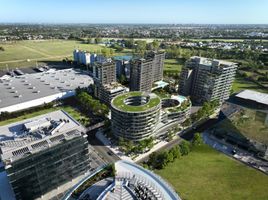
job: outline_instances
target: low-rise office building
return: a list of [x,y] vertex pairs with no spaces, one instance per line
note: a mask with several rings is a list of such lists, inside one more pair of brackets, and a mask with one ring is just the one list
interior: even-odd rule
[[0,112],[12,112],[21,110],[29,108],[65,98],[75,95],[75,89],[79,87],[83,88],[88,86],[94,83],[93,79],[86,73],[80,70],[69,69],[59,70],[51,69],[48,71],[40,73],[26,74],[20,76],[10,77],[5,77],[0,80]]
[[12,124],[0,127],[0,141],[1,159],[4,165],[5,170],[15,196],[17,200],[29,200],[39,198],[49,199],[55,196],[59,193],[63,193],[77,183],[76,177],[82,178],[91,168],[92,160],[89,158],[92,151],[88,144],[86,132],[86,129],[66,113],[63,111],[56,111],[44,115]]

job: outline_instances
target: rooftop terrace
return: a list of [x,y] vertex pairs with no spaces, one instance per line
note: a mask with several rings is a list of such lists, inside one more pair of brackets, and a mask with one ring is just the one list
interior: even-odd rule
[[[160,104],[161,103],[161,99],[156,95],[152,93],[141,92],[135,91],[137,92],[131,92],[120,95],[119,95],[112,100],[112,106],[122,111],[131,112],[141,112],[149,110],[154,107]],[[132,99],[134,98],[138,98],[136,102],[140,102],[137,104],[133,103]]]

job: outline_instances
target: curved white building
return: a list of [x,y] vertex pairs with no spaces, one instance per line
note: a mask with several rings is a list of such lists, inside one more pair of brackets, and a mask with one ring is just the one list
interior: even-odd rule
[[154,135],[156,129],[156,125],[158,124],[160,120],[161,100],[158,96],[152,93],[140,92],[131,92],[116,96],[111,103],[111,115],[112,129],[114,134],[118,137],[122,137],[129,140],[138,141],[150,137]]
[[[150,171],[145,169],[138,165],[127,161],[120,160],[115,163],[115,173],[114,177],[110,177],[97,180],[98,181],[92,181],[97,179],[96,177],[102,171],[100,170],[86,180],[82,180],[81,183],[65,196],[64,200],[77,199],[85,199],[108,200],[122,200],[120,199],[129,200],[145,199],[162,200],[180,200],[180,198],[171,186],[160,177]],[[73,194],[82,189],[80,196],[75,195]],[[90,183],[91,183],[88,187],[84,187]]]

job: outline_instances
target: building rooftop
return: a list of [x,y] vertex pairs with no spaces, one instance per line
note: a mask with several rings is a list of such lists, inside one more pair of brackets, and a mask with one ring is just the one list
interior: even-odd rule
[[57,111],[29,119],[3,126],[0,127],[0,145],[1,155],[2,161],[8,163],[30,154],[35,153],[41,150],[48,148],[57,144],[64,140],[67,140],[82,135],[82,132],[85,132],[85,128],[82,126],[65,112],[63,111]]
[[138,198],[145,199],[162,199],[179,200],[180,198],[168,184],[158,176],[147,170],[133,163],[120,160],[115,163],[116,174],[114,183],[105,189],[98,198],[98,200],[103,200],[120,199],[120,195],[124,199],[133,200]]
[[194,57],[191,57],[191,61],[193,59],[197,61],[198,61],[199,65],[200,64],[211,66],[211,65],[220,66],[224,65],[225,66],[229,66],[236,65],[236,63],[228,61],[222,60],[220,60],[208,58],[196,56],[192,56]]
[[113,82],[109,84],[104,84],[103,86],[105,89],[106,90],[110,92],[111,93],[112,93],[123,90],[127,90],[129,89],[119,83],[115,82]]
[[[178,200],[182,199],[179,196],[169,184],[159,176],[150,171],[145,169],[138,165],[127,161],[121,160],[114,163],[115,172],[115,176],[103,179],[95,183],[93,179],[96,174],[101,171],[106,169],[104,167],[91,176],[86,179],[81,180],[79,184],[70,191],[63,199],[68,200],[72,199],[71,195],[75,191],[83,188],[82,192],[78,198],[83,199],[90,198],[100,200],[109,200],[122,199],[126,200],[145,199]],[[89,187],[84,187],[83,183],[91,179],[94,184]],[[83,186],[80,188],[78,187]]]
[[237,94],[236,97],[253,101],[263,104],[268,105],[268,94],[255,91],[251,90],[243,90],[243,91]]
[[120,60],[129,61],[134,57],[129,55],[128,55],[125,55],[121,56],[115,56],[113,57],[115,61],[116,60]]
[[59,70],[51,69],[48,71],[40,73],[28,74],[23,75],[14,77],[7,77],[0,79],[0,109],[10,106],[22,103],[41,98],[65,92],[70,92],[79,87],[86,87],[93,83],[93,79],[89,76],[83,72],[79,70],[69,69]]
[[[148,93],[144,92],[134,91],[135,92],[130,92],[120,95],[116,96],[112,101],[111,105],[117,109],[128,112],[141,112],[149,110],[154,107],[160,104],[161,103],[161,99],[156,94],[152,93]],[[134,105],[133,101],[135,101],[140,102],[136,105]]]

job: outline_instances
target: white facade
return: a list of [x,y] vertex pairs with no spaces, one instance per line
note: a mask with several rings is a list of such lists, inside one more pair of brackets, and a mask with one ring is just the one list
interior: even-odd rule
[[56,100],[62,99],[73,96],[75,95],[75,91],[67,91],[69,92],[64,92],[60,93],[45,97],[21,103],[5,107],[1,108],[0,109],[0,113],[3,112],[13,112],[26,109],[33,107],[42,105],[45,103],[49,103]]
[[29,108],[37,106],[57,100],[75,95],[75,89],[79,87],[82,88],[87,87],[94,83],[93,79],[84,72],[80,70],[67,69],[63,70],[56,70],[52,69],[48,71],[41,73],[27,74],[20,76],[3,79],[0,80],[0,112],[12,112]]
[[81,51],[77,49],[75,49],[73,53],[73,57],[74,61],[78,62],[76,63],[80,63],[86,65],[87,65],[91,63],[91,54],[85,51]]

